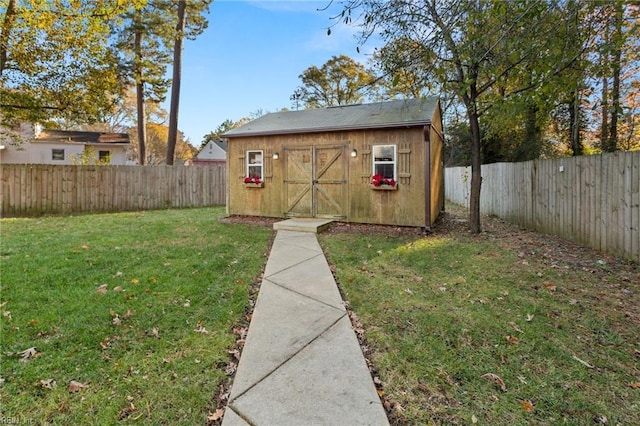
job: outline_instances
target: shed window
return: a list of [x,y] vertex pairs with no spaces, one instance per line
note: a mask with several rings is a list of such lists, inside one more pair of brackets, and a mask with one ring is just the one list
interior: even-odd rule
[[246,177],[251,178],[259,177],[259,181],[263,181],[263,169],[264,171],[263,162],[263,151],[259,151],[247,151],[246,160]]
[[396,145],[373,145],[373,168],[372,175],[381,175],[385,179],[396,180]]
[[64,161],[65,157],[65,154],[64,149],[52,149],[52,160],[55,161]]

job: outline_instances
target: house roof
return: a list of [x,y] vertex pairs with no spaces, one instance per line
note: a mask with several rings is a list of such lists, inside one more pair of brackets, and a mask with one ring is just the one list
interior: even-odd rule
[[196,156],[196,159],[201,160],[226,160],[226,153],[227,143],[222,141],[212,140],[207,143],[200,151]]
[[71,131],[51,129],[47,129],[40,132],[40,133],[34,140],[35,142],[58,143],[91,143],[100,144],[104,143],[113,144],[129,144],[130,140],[129,135],[125,133],[110,133],[100,132],[78,131]]
[[228,138],[248,136],[302,133],[363,129],[420,126],[429,124],[434,112],[438,106],[438,98],[431,97],[427,98],[399,100],[366,104],[344,105],[340,106],[299,111],[285,111],[267,114],[226,133],[221,136]]

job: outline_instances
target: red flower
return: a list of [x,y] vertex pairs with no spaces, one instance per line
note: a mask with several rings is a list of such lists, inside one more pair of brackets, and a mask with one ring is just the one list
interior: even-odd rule
[[254,176],[249,176],[244,178],[244,183],[247,184],[249,183],[260,184],[260,176],[256,175]]
[[374,186],[378,187],[382,185],[387,185],[393,187],[397,186],[396,185],[396,181],[392,178],[386,178],[381,174],[377,174],[372,176],[371,180],[371,184]]

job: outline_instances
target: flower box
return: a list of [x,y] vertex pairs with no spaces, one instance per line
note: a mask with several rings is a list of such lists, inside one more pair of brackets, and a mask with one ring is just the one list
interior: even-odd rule
[[264,183],[265,182],[261,181],[260,176],[255,175],[257,176],[249,176],[245,177],[243,181],[243,185],[244,187],[253,188],[262,188],[264,187]]
[[370,183],[371,189],[382,190],[397,190],[397,183],[394,179],[390,178],[385,178],[382,174],[377,174],[372,176]]
[[377,186],[372,184],[370,184],[370,188],[373,190],[382,191],[394,191],[398,190],[398,184],[394,185],[395,186],[387,185],[381,185]]

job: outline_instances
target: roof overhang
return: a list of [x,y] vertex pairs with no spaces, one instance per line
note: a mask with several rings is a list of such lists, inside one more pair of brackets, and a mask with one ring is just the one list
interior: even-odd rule
[[435,112],[439,107],[439,100],[435,98],[397,100],[367,104],[345,105],[316,109],[296,111],[283,111],[267,114],[229,131],[221,136],[228,139],[244,137],[297,134],[379,129],[391,129],[421,127],[430,125]]
[[391,124],[360,126],[340,126],[317,128],[305,128],[262,131],[247,131],[237,135],[231,134],[230,135],[224,134],[223,137],[230,139],[235,138],[257,136],[265,136],[278,135],[318,133],[341,131],[352,131],[363,130],[380,129],[403,128],[422,127],[426,125],[430,125],[430,121],[421,121],[423,122],[407,123],[403,123],[395,125]]

